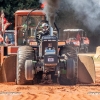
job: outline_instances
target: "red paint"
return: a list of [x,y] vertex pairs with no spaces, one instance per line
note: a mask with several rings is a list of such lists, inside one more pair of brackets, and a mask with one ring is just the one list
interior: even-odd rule
[[43,2],[43,4],[41,4],[41,8],[44,8],[46,4],[46,2]]
[[8,54],[15,53],[17,53],[17,51],[19,47],[9,46],[8,49]]

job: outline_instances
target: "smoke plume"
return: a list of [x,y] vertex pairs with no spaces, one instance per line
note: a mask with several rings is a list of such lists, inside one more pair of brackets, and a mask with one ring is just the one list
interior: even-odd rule
[[59,6],[59,1],[61,0],[40,0],[41,3],[44,3],[45,1],[46,4],[44,8],[44,12],[46,13],[47,19],[48,20],[50,25],[53,27],[53,26],[55,19],[55,14]]
[[92,32],[98,29],[99,28],[100,30],[100,0],[62,0],[63,3],[64,1],[63,5],[61,5],[63,8],[63,10],[67,10],[72,9],[74,10],[77,17],[77,19],[78,19],[83,22],[83,23],[87,28],[88,26],[88,29],[92,31]]
[[[51,25],[52,27],[55,20],[55,12],[57,11],[58,7],[59,7],[59,11],[64,11],[62,12],[66,11],[65,12],[67,11],[70,12],[70,10],[73,10],[76,17],[76,20],[80,20],[90,31],[94,32],[94,31],[99,29],[100,31],[100,0],[80,0],[82,1],[78,0],[40,0],[41,3],[46,2],[46,7],[45,5],[44,12],[46,13],[47,19]],[[60,8],[59,6],[60,5]],[[67,13],[66,14],[67,16]]]

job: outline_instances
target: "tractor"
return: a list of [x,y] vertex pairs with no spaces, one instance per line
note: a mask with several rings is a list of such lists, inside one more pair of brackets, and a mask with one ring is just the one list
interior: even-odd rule
[[[0,61],[1,65],[0,70],[0,82],[16,82],[16,84],[21,85],[26,84],[30,82],[35,84],[39,84],[43,83],[42,80],[45,83],[57,83],[61,85],[72,85],[80,83],[88,84],[96,82],[95,81],[95,68],[93,60],[91,57],[78,55],[77,54],[76,50],[71,46],[66,45],[66,41],[63,41],[59,40],[59,34],[61,34],[58,27],[57,26],[55,22],[54,25],[54,30],[49,23],[49,35],[44,36],[40,37],[39,31],[41,31],[41,26],[43,22],[46,22],[46,14],[42,11],[44,10],[19,10],[15,12],[15,27],[14,36],[15,45],[13,46],[6,46],[2,45],[0,48],[1,52],[1,57]],[[86,62],[90,62],[89,64]]]
[[89,42],[90,42],[88,37],[86,36],[86,32],[82,29],[64,29],[64,34],[67,34],[64,36],[67,36],[66,43],[68,45],[70,45],[74,47],[78,53],[81,51],[85,53],[88,53]]

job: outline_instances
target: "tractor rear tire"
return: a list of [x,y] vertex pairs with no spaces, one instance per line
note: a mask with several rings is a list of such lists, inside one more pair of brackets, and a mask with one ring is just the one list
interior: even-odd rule
[[70,85],[75,85],[76,84],[75,71],[75,61],[71,58],[67,60],[67,71],[66,75],[67,79],[71,80],[70,81]]
[[[66,63],[67,61],[66,70],[66,74],[60,76],[59,79],[59,83],[62,85],[73,85],[77,83],[77,75],[78,71],[77,73],[78,65],[78,59],[76,50],[72,47],[71,46],[68,46],[61,48],[60,52],[59,52],[61,56],[64,56]],[[72,63],[73,62],[75,63]]]
[[30,59],[34,59],[34,51],[32,47],[28,46],[21,46],[23,47],[19,47],[17,54],[17,61],[16,74],[16,82],[18,85],[22,85],[27,83],[27,80],[25,78],[25,61]]
[[66,69],[66,74],[61,74],[59,78],[59,84],[62,85],[75,85],[76,84],[75,73],[75,63],[73,59],[71,58],[67,60],[67,65],[65,71]]
[[68,78],[67,80],[66,74],[61,74],[59,78],[58,79],[60,85],[70,85],[71,83],[71,82]]

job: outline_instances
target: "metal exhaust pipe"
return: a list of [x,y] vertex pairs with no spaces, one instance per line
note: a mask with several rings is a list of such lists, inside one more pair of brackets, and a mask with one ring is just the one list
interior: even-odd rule
[[50,27],[50,36],[53,36],[53,29],[54,28]]

